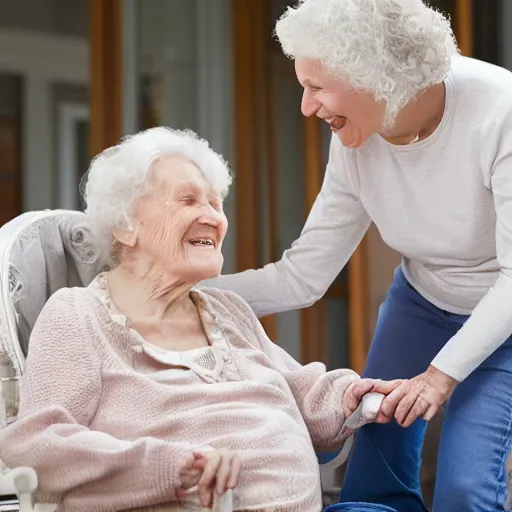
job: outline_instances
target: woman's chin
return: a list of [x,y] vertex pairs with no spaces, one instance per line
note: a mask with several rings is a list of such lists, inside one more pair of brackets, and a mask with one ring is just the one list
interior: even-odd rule
[[336,132],[337,137],[344,146],[348,148],[355,149],[362,147],[368,139],[368,136],[365,136],[348,121],[347,124],[341,129]]
[[222,258],[215,257],[215,258],[209,257],[211,258],[188,258],[187,267],[182,274],[187,274],[181,276],[187,281],[193,283],[198,283],[202,281],[218,277],[221,273],[223,261]]

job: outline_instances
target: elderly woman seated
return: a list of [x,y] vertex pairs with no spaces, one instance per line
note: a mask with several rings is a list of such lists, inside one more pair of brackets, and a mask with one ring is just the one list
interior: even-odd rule
[[39,473],[40,500],[60,503],[59,510],[84,512],[147,509],[158,505],[163,510],[200,510],[211,505],[216,496],[234,488],[234,510],[313,512],[322,509],[319,471],[315,449],[335,450],[351,432],[345,425],[346,418],[355,410],[364,394],[373,389],[388,394],[398,383],[361,379],[352,370],[327,371],[320,362],[302,366],[269,340],[249,306],[234,293],[198,286],[199,281],[219,275],[223,260],[221,249],[228,225],[222,204],[232,178],[223,159],[192,133],[155,128],[130,137],[92,160],[85,188],[86,212],[112,254],[112,269],[98,276],[88,288],[62,288],[49,299],[33,330],[22,388],[19,419],[0,433],[0,457],[8,466],[31,466]]

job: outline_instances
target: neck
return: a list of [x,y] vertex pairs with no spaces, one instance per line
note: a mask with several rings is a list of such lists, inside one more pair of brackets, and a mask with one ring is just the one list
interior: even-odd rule
[[187,282],[165,270],[154,261],[140,260],[132,257],[124,259],[108,276],[108,282],[111,299],[119,310],[133,323],[140,323],[152,325],[159,325],[177,318],[182,323],[187,317],[197,319],[197,309],[190,296],[190,290],[196,283]]
[[439,125],[443,117],[445,106],[445,89],[444,82],[433,86],[427,89],[419,96],[408,103],[400,112],[392,129],[384,132],[380,134],[383,138],[392,144],[399,145],[404,145],[424,139],[431,135]]

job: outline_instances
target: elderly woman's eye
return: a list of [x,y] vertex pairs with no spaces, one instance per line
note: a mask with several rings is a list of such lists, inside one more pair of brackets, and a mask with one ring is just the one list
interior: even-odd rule
[[190,196],[182,198],[182,202],[183,202],[187,205],[191,206],[191,205],[195,204],[196,201],[194,197]]

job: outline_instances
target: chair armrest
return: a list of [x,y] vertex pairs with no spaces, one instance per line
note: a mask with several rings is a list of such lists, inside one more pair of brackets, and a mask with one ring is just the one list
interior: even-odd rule
[[17,495],[20,503],[20,512],[33,512],[33,495],[37,489],[38,485],[38,481],[36,473],[33,468],[25,467],[20,467],[11,470],[4,474],[0,474],[0,496],[5,495]]
[[223,496],[214,500],[214,503],[212,507],[212,512],[233,512],[233,491],[230,489],[228,489]]
[[[373,392],[364,396],[359,406],[350,417],[346,419],[345,427],[355,430],[364,424],[376,418],[384,397],[382,394]],[[323,464],[321,464],[323,468],[329,469],[333,469],[343,465],[348,459],[353,443],[354,433],[348,438],[347,438],[340,451],[334,458]]]

